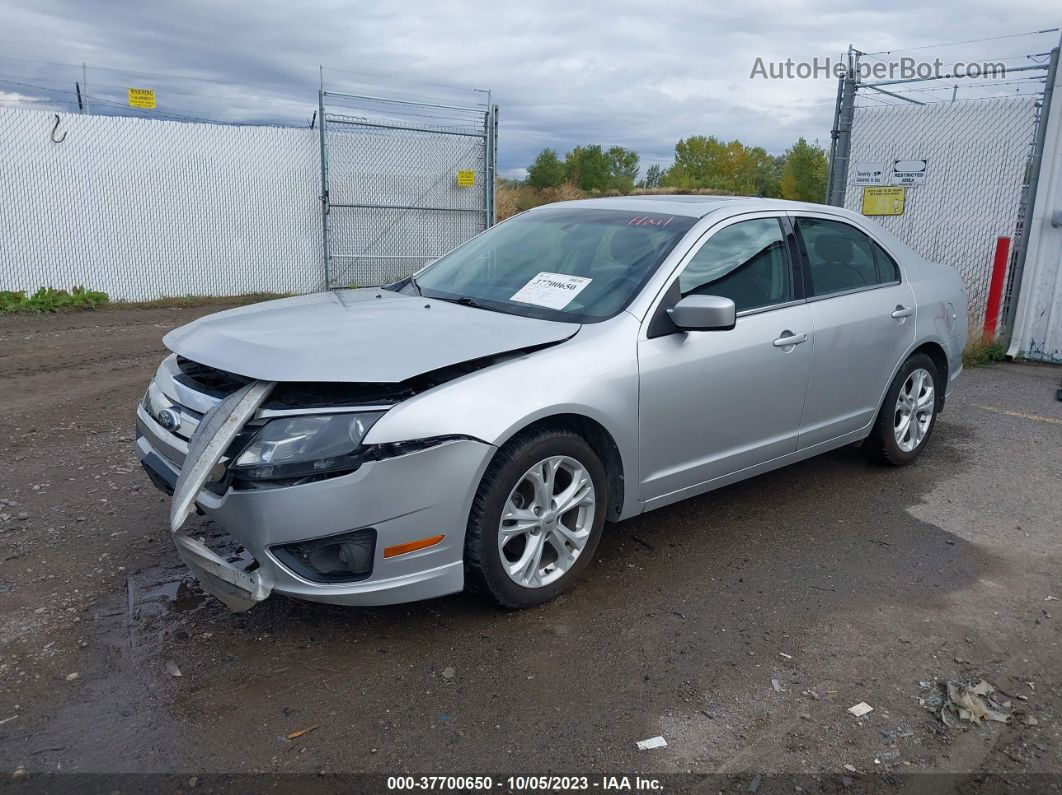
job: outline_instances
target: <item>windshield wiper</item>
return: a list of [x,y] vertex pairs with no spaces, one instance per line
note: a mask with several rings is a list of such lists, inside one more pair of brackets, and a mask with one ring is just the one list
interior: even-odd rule
[[436,296],[427,296],[437,300],[452,303],[454,303],[473,308],[485,309],[487,308],[483,306],[474,299],[467,296],[448,297]]
[[415,290],[417,295],[423,295],[421,289],[416,280],[416,275],[409,275],[409,281]]

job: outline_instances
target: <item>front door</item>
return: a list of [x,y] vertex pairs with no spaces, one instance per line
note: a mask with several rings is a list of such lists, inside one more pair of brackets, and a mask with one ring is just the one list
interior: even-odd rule
[[706,482],[795,451],[812,356],[811,311],[795,290],[790,251],[779,217],[762,216],[735,220],[715,230],[688,259],[668,293],[670,302],[691,294],[718,295],[733,299],[739,312],[735,328],[724,331],[681,331],[647,332],[639,344],[640,392],[640,499],[651,500],[697,488]]

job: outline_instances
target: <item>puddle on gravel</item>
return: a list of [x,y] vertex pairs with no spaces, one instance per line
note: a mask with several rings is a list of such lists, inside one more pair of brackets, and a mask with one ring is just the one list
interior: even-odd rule
[[169,611],[176,612],[189,612],[198,608],[205,601],[206,596],[192,580],[182,579],[156,585],[143,592],[136,601],[143,611],[144,606],[150,604],[159,604],[163,609],[157,610],[158,614]]

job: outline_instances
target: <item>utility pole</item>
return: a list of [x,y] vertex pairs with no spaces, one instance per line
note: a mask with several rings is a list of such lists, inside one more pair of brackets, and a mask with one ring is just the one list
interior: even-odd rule
[[82,66],[82,79],[81,84],[84,94],[83,112],[87,114],[90,112],[89,106],[88,95],[87,66],[83,61]]

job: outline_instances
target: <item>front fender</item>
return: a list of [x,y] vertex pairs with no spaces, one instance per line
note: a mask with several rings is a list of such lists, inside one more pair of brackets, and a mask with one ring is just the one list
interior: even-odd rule
[[[631,315],[623,313],[607,322],[585,325],[575,337],[555,346],[495,365],[439,386],[395,406],[374,425],[364,440],[367,445],[451,435],[469,436],[499,447],[532,422],[560,414],[575,414],[595,420],[611,434],[619,450],[626,482],[634,487],[638,472],[638,373],[636,339],[638,323]],[[633,487],[626,489],[621,516],[628,516],[641,510]]]

